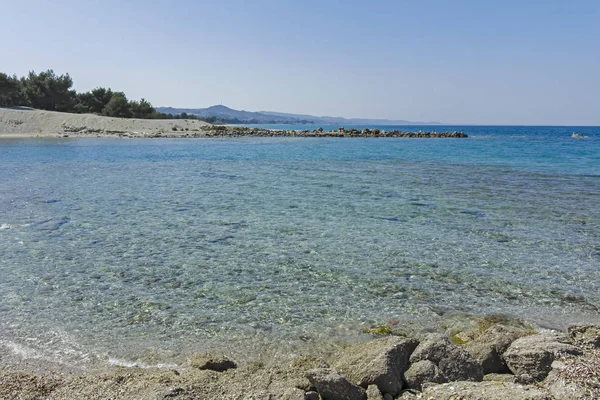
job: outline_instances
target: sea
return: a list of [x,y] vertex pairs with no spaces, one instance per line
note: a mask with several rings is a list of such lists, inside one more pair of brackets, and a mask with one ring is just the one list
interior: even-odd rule
[[[5,357],[85,368],[96,365],[181,366],[193,352],[224,352],[239,360],[282,357],[367,338],[372,327],[388,326],[399,332],[436,329],[442,321],[457,315],[505,315],[529,321],[544,329],[562,329],[574,322],[600,323],[600,127],[464,126],[377,127],[410,131],[461,131],[470,135],[467,139],[348,138],[103,139],[0,140],[0,346]],[[573,131],[587,137],[573,140]]]

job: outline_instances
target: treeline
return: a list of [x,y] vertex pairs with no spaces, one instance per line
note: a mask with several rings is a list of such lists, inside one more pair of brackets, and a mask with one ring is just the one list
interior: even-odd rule
[[[127,118],[163,119],[184,118],[180,115],[165,114],[156,111],[149,101],[143,98],[139,101],[128,100],[125,94],[108,88],[99,87],[87,92],[79,93],[72,89],[73,81],[69,74],[57,75],[52,69],[38,74],[31,70],[27,76],[19,78],[15,75],[10,76],[0,71],[0,106],[24,106],[44,110],[75,113],[90,113],[105,116]],[[186,114],[185,119],[196,119],[196,116]]]

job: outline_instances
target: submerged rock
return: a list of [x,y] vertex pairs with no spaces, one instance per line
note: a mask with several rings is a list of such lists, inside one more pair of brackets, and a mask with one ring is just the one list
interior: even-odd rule
[[376,385],[383,394],[388,393],[395,397],[401,392],[403,385],[403,374],[408,369],[410,356],[419,343],[416,339],[408,339],[391,336],[353,345],[344,350],[334,366],[351,381],[364,388],[372,384]]
[[237,364],[226,356],[206,355],[199,355],[190,360],[190,367],[202,370],[210,370],[218,372],[222,372],[233,368],[237,368]]

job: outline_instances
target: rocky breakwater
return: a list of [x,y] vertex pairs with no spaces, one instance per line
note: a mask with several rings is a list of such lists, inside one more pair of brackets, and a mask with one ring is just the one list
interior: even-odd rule
[[[462,132],[455,131],[451,132],[419,131],[382,130],[365,128],[361,130],[357,129],[348,129],[341,127],[336,130],[325,130],[322,128],[311,130],[273,130],[258,128],[222,126],[214,125],[213,126],[205,127],[198,133],[180,132],[180,136],[198,136],[221,137],[242,137],[246,136],[259,137],[356,137],[397,138],[466,138],[469,136]],[[167,136],[172,136],[175,134],[171,133]]]

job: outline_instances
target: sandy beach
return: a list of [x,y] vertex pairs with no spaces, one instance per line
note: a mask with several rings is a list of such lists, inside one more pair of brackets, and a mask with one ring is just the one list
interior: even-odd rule
[[80,114],[64,113],[23,108],[0,108],[0,138],[29,138],[33,137],[46,138],[62,137],[66,134],[70,137],[117,137],[122,136],[141,137],[158,134],[176,134],[173,136],[181,136],[183,132],[197,132],[204,127],[211,126],[207,122],[196,120],[169,120],[131,119],[107,117],[89,114]]

